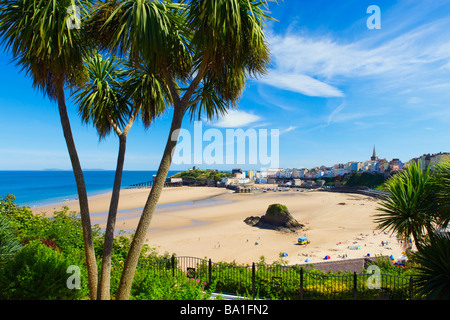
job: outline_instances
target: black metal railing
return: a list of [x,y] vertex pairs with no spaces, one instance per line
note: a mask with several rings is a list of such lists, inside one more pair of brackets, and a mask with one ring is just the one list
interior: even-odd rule
[[211,288],[216,292],[239,295],[252,299],[260,298],[277,299],[320,300],[375,300],[383,299],[394,300],[413,300],[418,298],[415,294],[415,284],[414,277],[404,277],[386,274],[375,274],[351,272],[340,274],[319,273],[304,267],[296,266],[270,265],[253,263],[252,265],[245,266],[227,263],[214,263],[209,259],[181,256],[182,257],[172,256],[171,258],[148,265],[151,269],[167,275],[178,276],[182,274],[189,278],[195,279],[207,284],[206,288]]

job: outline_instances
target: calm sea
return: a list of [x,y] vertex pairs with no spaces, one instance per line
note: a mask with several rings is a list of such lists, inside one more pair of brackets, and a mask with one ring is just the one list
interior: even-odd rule
[[[77,192],[75,179],[72,171],[0,171],[0,197],[4,197],[8,194],[13,194],[16,198],[16,203],[20,205],[38,206],[63,201],[66,199],[72,200],[78,197]],[[112,191],[114,180],[115,171],[85,171],[84,176],[87,190],[89,196],[100,194]],[[124,171],[122,179],[122,189],[134,184],[148,181],[152,180],[157,171]],[[170,171],[168,175],[169,177],[179,171]]]

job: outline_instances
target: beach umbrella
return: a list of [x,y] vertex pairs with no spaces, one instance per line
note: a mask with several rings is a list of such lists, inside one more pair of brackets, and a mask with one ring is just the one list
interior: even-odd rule
[[282,257],[286,257],[289,255],[285,252],[283,252],[282,255]]
[[330,258],[330,256],[328,255],[326,256],[325,256],[324,260],[329,260]]
[[394,254],[391,254],[390,259],[393,260],[396,258],[392,255]]
[[313,261],[309,258],[308,258],[304,261],[306,262],[310,262]]

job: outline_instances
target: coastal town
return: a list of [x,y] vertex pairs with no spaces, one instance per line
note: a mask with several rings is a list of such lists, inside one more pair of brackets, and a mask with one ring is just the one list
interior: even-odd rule
[[[344,176],[365,173],[380,177],[382,181],[401,170],[410,162],[419,162],[423,168],[433,168],[438,164],[450,159],[450,155],[447,151],[434,154],[424,154],[421,156],[413,158],[404,163],[400,159],[396,158],[389,161],[387,159],[378,157],[374,146],[372,154],[369,160],[363,161],[353,161],[342,164],[336,164],[330,167],[324,166],[309,168],[270,168],[258,170],[249,170],[245,171],[241,168],[235,168],[227,175],[219,179],[205,179],[205,184],[210,185],[230,187],[237,186],[246,186],[258,184],[274,184],[295,187],[320,187],[324,186],[327,180],[338,181],[337,186]],[[191,185],[196,183],[189,177],[182,178],[180,174],[170,178],[170,183],[175,184]],[[200,169],[195,166],[187,171],[195,172]],[[207,172],[219,172],[215,169],[206,169]]]

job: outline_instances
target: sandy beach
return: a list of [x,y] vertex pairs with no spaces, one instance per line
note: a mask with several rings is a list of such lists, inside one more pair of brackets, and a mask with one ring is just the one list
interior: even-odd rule
[[[332,260],[339,260],[381,255],[399,257],[404,249],[395,236],[377,231],[372,215],[376,214],[377,200],[364,195],[313,191],[296,191],[241,194],[222,188],[195,187],[164,188],[148,233],[147,243],[152,247],[157,248],[158,252],[203,258],[210,258],[215,262],[223,261],[247,264],[260,261],[262,256],[268,264],[281,259],[289,264],[303,264],[308,257],[312,263],[322,262],[325,256],[329,255]],[[268,206],[274,203],[286,204],[293,217],[305,227],[296,233],[286,233],[249,226],[243,220],[250,216],[260,216],[264,214]],[[137,225],[143,207],[149,193],[149,189],[127,189],[121,191],[116,229],[129,233],[133,232]],[[110,198],[110,194],[90,197],[90,208],[92,224],[98,224],[101,228],[105,227]],[[33,208],[33,212],[47,212],[47,215],[63,206],[68,206],[71,211],[78,211],[78,204],[75,200],[43,207]],[[309,245],[297,245],[297,238],[306,235],[310,241]],[[280,253],[286,253],[287,257],[280,258]]]

